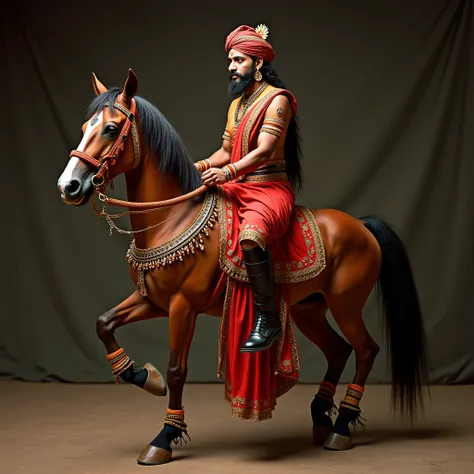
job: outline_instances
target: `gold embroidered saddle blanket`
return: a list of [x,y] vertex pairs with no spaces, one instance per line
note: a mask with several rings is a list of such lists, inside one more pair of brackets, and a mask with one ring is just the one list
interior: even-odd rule
[[[313,215],[307,207],[295,206],[289,226],[285,234],[273,244],[285,251],[275,252],[273,256],[275,271],[275,283],[294,283],[306,281],[317,276],[326,267],[325,249],[319,229]],[[243,282],[248,282],[238,237],[238,226],[234,224],[238,219],[237,210],[230,197],[224,193],[218,192],[218,210],[220,233],[220,242],[219,257],[221,269],[229,276]]]

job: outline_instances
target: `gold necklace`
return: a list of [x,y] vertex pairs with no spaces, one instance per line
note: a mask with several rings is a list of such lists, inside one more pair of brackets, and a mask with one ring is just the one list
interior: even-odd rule
[[[235,110],[234,117],[235,130],[237,130],[242,120],[245,116],[249,108],[256,100],[268,85],[266,82],[263,82],[261,86],[246,100],[243,93],[241,98]],[[240,119],[238,118],[240,110],[243,104],[244,107]]]

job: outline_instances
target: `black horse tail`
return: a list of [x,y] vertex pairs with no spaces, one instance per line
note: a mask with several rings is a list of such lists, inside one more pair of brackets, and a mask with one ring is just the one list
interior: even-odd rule
[[428,361],[425,330],[418,297],[410,262],[404,244],[389,224],[376,217],[370,216],[361,218],[368,230],[374,235],[380,246],[382,254],[382,264],[377,287],[379,301],[382,306],[385,317],[386,332],[392,376],[392,400],[394,412],[399,409],[402,416],[407,414],[412,421],[418,407],[423,411],[423,385],[427,383],[428,373]]

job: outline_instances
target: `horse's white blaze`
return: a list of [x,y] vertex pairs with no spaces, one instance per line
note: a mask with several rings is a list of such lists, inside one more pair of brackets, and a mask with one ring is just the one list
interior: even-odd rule
[[[77,165],[81,160],[74,156],[70,158],[70,159],[66,167],[60,177],[58,181],[58,185],[61,192],[63,193],[66,186],[71,180],[75,169]],[[98,115],[93,117],[87,124],[86,130],[80,143],[77,148],[78,151],[84,151],[84,150],[92,132],[95,128],[101,125],[103,121],[103,115],[102,110]]]

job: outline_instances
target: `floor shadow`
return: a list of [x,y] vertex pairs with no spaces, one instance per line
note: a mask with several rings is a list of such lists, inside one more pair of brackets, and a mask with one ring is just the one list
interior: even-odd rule
[[274,436],[263,439],[258,439],[250,437],[243,439],[239,437],[222,439],[210,439],[206,441],[200,441],[199,445],[189,451],[191,455],[203,456],[212,451],[221,453],[238,452],[244,454],[247,461],[274,461],[291,458],[302,454],[309,451],[318,451],[320,448],[313,445],[311,435],[299,433],[295,434],[287,434],[283,436]]
[[[245,456],[246,460],[252,462],[270,462],[293,458],[310,452],[312,457],[320,455],[325,452],[322,447],[313,445],[311,433],[295,432],[282,435],[277,434],[263,438],[257,438],[227,435],[225,438],[212,436],[178,445],[172,445],[173,451],[173,460],[213,456],[233,452],[238,452]],[[461,427],[446,428],[446,425],[422,428],[375,428],[353,432],[353,448],[376,445],[387,444],[413,440],[428,440],[453,438],[465,436],[466,431]],[[145,446],[142,444],[134,443],[119,447],[121,454],[138,457]]]
[[392,443],[413,440],[428,440],[452,438],[463,436],[466,431],[462,428],[448,428],[444,426],[438,427],[416,428],[379,428],[369,429],[365,432],[359,431],[352,435],[354,447]]
[[241,449],[253,450],[253,455],[248,459],[254,461],[276,461],[284,459],[289,459],[298,456],[307,452],[314,454],[321,451],[322,448],[313,445],[311,434],[303,435],[299,434],[297,435],[266,439],[244,445]]

